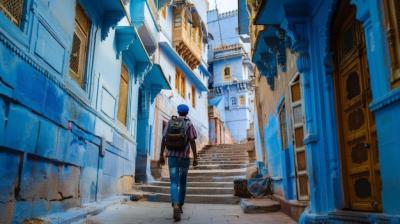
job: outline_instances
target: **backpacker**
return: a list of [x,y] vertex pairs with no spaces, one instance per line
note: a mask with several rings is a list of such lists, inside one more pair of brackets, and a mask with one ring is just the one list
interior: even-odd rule
[[189,121],[188,119],[180,118],[173,116],[171,120],[168,122],[167,131],[165,135],[165,143],[168,150],[176,150],[180,151],[185,149],[187,145],[188,139],[187,133]]

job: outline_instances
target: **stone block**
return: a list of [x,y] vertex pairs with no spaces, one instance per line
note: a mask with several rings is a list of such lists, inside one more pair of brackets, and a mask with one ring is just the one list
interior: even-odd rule
[[17,185],[18,171],[19,166],[21,161],[21,155],[16,154],[6,151],[6,149],[0,149],[0,185],[0,204],[9,202],[14,200],[15,196],[15,189]]
[[48,201],[61,201],[67,199],[79,197],[79,191],[80,171],[79,167],[57,163],[54,163],[50,161],[39,158],[28,157],[24,168],[19,197],[24,200],[29,200],[34,201],[41,199]]
[[8,202],[0,203],[0,223],[12,223],[13,218],[15,211],[15,201],[10,201]]
[[82,169],[82,173],[80,181],[80,194],[82,201],[82,203],[87,203],[94,202],[96,199],[97,187],[97,180],[98,172],[97,168],[88,166]]
[[118,193],[122,194],[125,193],[132,191],[134,186],[134,177],[132,176],[123,176],[119,178],[118,183]]
[[84,165],[85,145],[85,144],[84,140],[79,137],[75,135],[71,135],[71,141],[66,143],[68,146],[64,152],[64,161],[71,164],[81,167]]
[[240,205],[244,213],[253,214],[263,213],[276,212],[280,210],[280,203],[265,197],[263,198],[241,199]]
[[55,121],[63,123],[61,119],[63,113],[64,107],[64,101],[66,97],[66,93],[54,84],[50,82],[47,86],[44,108],[47,117]]
[[33,153],[35,149],[36,145],[39,128],[39,121],[36,115],[25,109],[19,106],[11,105],[9,111],[8,121],[5,127],[4,132],[4,145],[10,148],[16,149],[27,152]]
[[59,135],[59,127],[54,124],[46,120],[40,120],[40,126],[37,145],[36,152],[36,154],[46,158],[54,159],[62,161],[62,152],[60,148],[58,147]]
[[60,171],[59,175],[60,181],[58,191],[63,200],[67,199],[68,198],[78,198],[79,196],[79,186],[81,174],[80,168],[75,166],[69,165],[65,165],[58,168]]
[[3,44],[0,44],[0,77],[4,83],[5,83],[13,88],[15,88],[16,84],[16,81],[17,77],[15,73],[16,73],[16,69],[20,63],[20,59]]
[[161,179],[162,175],[162,167],[159,166],[158,161],[154,160],[149,161],[151,162],[150,167],[151,165],[151,175],[152,175],[154,179],[159,180],[157,179]]
[[32,68],[29,64],[25,63],[21,63],[16,69],[17,77],[17,85],[14,94],[15,98],[20,102],[25,105],[39,112],[44,113],[43,108],[48,81],[44,75],[39,73],[38,71]]
[[[6,111],[8,107],[6,103],[5,102],[1,97],[0,100],[0,145],[2,145],[4,141],[4,131],[6,116]],[[1,85],[0,87],[1,89]],[[0,92],[1,94],[1,90]]]
[[84,166],[87,167],[92,167],[96,169],[97,169],[98,165],[99,153],[99,146],[96,145],[88,141],[87,140],[86,145],[84,159]]

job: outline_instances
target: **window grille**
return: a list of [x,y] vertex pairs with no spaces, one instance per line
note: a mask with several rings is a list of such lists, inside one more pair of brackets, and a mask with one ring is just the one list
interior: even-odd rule
[[129,82],[129,74],[127,68],[123,65],[122,64],[120,81],[119,98],[119,102],[117,118],[120,122],[126,126],[127,124],[127,120],[128,102]]
[[75,24],[75,28],[72,45],[70,59],[70,75],[82,88],[84,84],[84,78],[86,66],[88,45],[89,39],[90,26],[90,22],[88,18],[85,14],[82,8],[77,4],[76,11]]
[[0,0],[0,11],[2,11],[12,22],[18,26],[20,26],[21,21],[23,13],[24,1],[25,0]]

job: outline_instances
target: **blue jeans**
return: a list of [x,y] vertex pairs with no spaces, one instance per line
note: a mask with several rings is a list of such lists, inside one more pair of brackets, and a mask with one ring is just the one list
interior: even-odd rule
[[172,157],[168,157],[168,162],[170,177],[170,185],[171,203],[174,204],[183,205],[185,200],[187,180],[187,176],[190,164],[190,159],[188,158]]

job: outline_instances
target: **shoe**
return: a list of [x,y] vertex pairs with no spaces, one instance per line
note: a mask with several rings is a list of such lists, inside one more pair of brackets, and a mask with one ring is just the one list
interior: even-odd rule
[[173,217],[175,221],[180,221],[181,219],[181,211],[179,206],[178,205],[174,205],[173,208]]
[[180,213],[183,214],[183,205],[179,205]]

